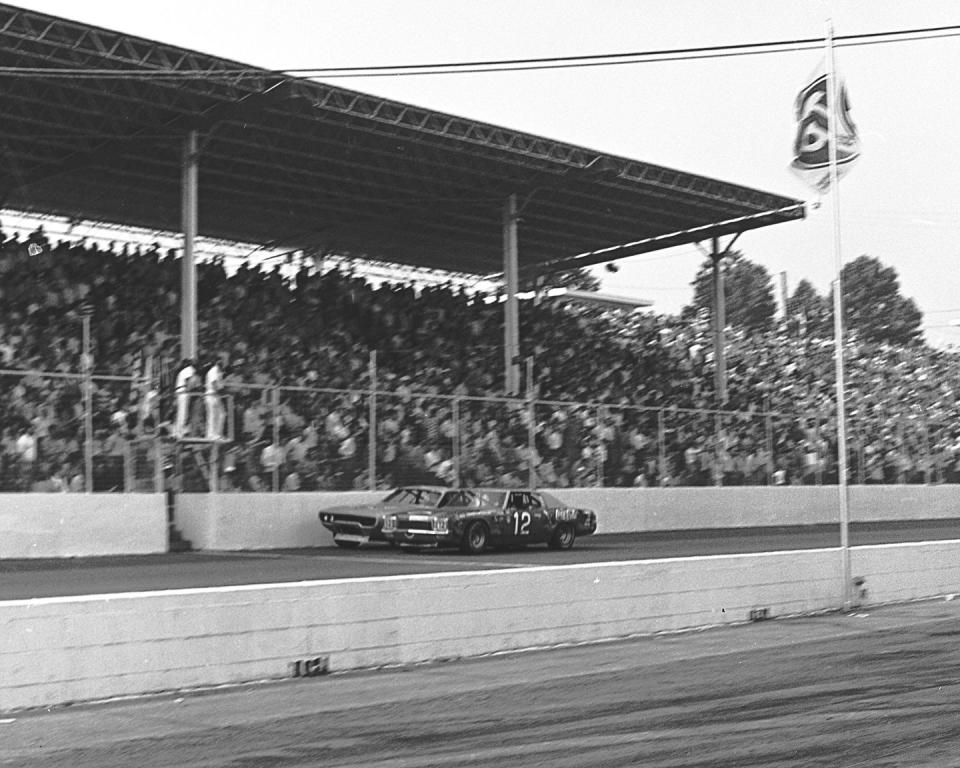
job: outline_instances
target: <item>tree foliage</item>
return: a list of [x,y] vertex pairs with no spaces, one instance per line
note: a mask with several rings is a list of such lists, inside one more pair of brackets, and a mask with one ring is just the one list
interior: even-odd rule
[[[921,341],[923,315],[914,301],[901,295],[898,275],[894,268],[885,266],[876,258],[863,255],[844,266],[841,273],[845,327],[848,331],[855,331],[865,340],[903,346]],[[788,302],[788,317],[804,335],[829,336],[833,335],[833,299],[831,293],[820,297],[807,280],[801,280]]]
[[819,295],[811,283],[805,279],[801,279],[793,293],[787,300],[787,318],[791,323],[796,325],[801,334],[819,336],[832,334],[832,310],[830,298]]
[[[745,258],[741,253],[733,251],[721,261],[721,269],[724,280],[725,312],[727,324],[751,330],[764,330],[771,326],[776,310],[773,283],[766,268]],[[707,259],[700,267],[692,284],[694,288],[693,303],[684,308],[682,316],[691,317],[704,309],[712,318],[714,299],[713,272],[713,259]]]
[[898,274],[894,268],[885,266],[876,258],[863,255],[844,266],[841,273],[843,288],[844,317],[847,329],[855,330],[866,340],[902,345],[907,345],[921,341],[923,316],[913,299],[901,296]]

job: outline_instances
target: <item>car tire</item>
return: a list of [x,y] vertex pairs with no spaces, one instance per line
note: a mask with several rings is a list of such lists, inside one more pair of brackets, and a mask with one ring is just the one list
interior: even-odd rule
[[566,524],[560,524],[555,530],[548,545],[551,549],[560,550],[570,549],[574,544],[576,537],[576,530],[572,525]]
[[477,520],[469,524],[464,533],[460,548],[463,553],[470,554],[478,554],[484,551],[487,545],[488,539],[488,531],[486,525],[481,521]]
[[356,549],[360,547],[360,543],[356,541],[351,541],[339,540],[335,539],[335,544],[339,547],[346,549]]

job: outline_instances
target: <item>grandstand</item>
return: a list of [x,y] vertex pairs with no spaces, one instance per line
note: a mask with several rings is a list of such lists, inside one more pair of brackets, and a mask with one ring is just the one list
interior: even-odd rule
[[[54,239],[42,230],[4,237],[0,249],[0,489],[8,491],[107,490],[259,491],[371,489],[418,481],[552,487],[807,484],[838,482],[829,345],[779,329],[751,337],[734,329],[723,348],[727,391],[718,399],[711,327],[695,321],[559,302],[515,304],[517,276],[587,266],[674,245],[721,237],[802,217],[802,204],[779,196],[333,87],[3,5],[0,57],[9,104],[3,170],[4,204],[17,210],[175,232],[181,229],[182,199],[199,193],[199,235],[297,254],[289,263],[226,265],[222,258],[195,263],[176,249]],[[960,467],[955,357],[924,348],[900,350],[848,340],[851,483],[955,483]],[[192,348],[203,363],[223,359],[235,438],[217,449],[216,459],[168,440],[174,416],[173,377]],[[506,311],[461,281],[420,286],[363,277],[358,263],[390,264],[494,282],[507,297]],[[79,307],[90,305],[92,368],[85,368]],[[202,168],[200,187],[190,191],[181,181],[192,161]],[[195,276],[197,302],[184,304],[184,273]],[[202,435],[202,398],[196,396],[192,435]],[[182,158],[188,137],[200,137],[198,157]]]

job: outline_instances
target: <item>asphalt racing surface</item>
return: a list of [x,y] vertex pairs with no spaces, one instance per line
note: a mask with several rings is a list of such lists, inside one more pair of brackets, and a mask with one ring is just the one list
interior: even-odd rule
[[[559,552],[540,546],[505,552],[491,550],[479,556],[465,556],[455,550],[411,551],[392,549],[382,544],[371,544],[358,550],[343,550],[334,546],[311,549],[249,552],[192,552],[130,557],[110,557],[45,560],[0,560],[0,600],[204,587],[287,582],[582,563],[836,547],[840,544],[839,525],[791,527],[597,535],[579,538],[571,550]],[[960,519],[854,524],[850,525],[850,545],[881,544],[914,541],[960,539]]]
[[364,673],[348,673],[199,693],[180,693],[147,699],[0,715],[0,767],[9,768],[331,768],[366,765],[375,768],[616,768],[623,765],[650,768],[893,768],[944,768],[960,764],[960,600],[940,600],[867,611],[764,622],[697,632]]

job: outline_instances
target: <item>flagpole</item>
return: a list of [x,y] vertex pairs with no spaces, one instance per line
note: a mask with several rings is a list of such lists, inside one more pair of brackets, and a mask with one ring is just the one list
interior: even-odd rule
[[842,595],[844,611],[851,608],[852,571],[849,543],[849,494],[848,489],[843,338],[842,261],[841,239],[839,175],[837,165],[837,119],[843,106],[839,104],[834,56],[832,20],[828,19],[826,39],[827,49],[827,111],[830,188],[833,193],[833,244],[835,273],[833,297],[837,427],[838,476],[838,492],[842,573]]

